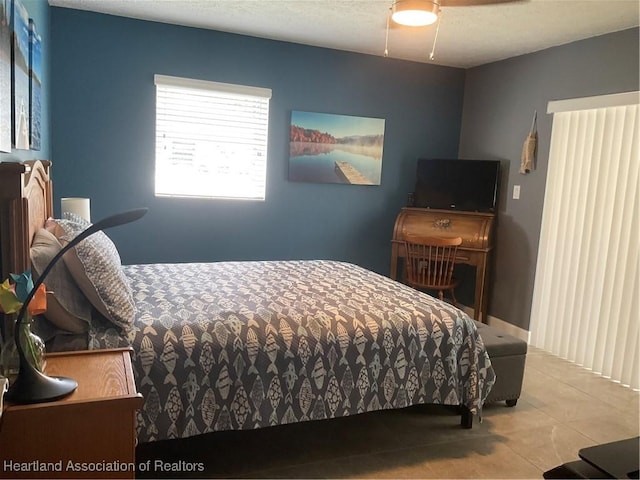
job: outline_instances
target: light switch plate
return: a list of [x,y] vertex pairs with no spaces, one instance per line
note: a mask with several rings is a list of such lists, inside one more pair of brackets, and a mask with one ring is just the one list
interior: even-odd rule
[[520,185],[514,185],[513,190],[513,199],[519,199],[520,197]]

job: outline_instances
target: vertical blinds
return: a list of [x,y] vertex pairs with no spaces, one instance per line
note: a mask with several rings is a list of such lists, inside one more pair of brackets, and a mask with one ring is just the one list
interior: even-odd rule
[[635,104],[570,111],[559,111],[554,114],[548,172],[531,317],[531,344],[569,360],[635,389],[640,389],[639,327],[640,217],[639,199],[640,167],[640,121],[637,94],[630,97]]
[[265,200],[270,89],[155,75],[156,97],[156,196],[188,196]]

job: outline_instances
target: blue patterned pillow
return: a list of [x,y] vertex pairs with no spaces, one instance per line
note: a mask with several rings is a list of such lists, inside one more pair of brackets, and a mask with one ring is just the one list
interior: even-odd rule
[[[121,261],[117,248],[104,232],[97,232],[84,240],[64,255],[63,259],[73,278],[92,305],[103,315],[122,329],[126,334],[130,331],[135,315],[135,305],[132,292],[127,279],[122,270]],[[64,246],[91,224],[77,217],[75,220],[62,219],[56,220],[54,233]]]

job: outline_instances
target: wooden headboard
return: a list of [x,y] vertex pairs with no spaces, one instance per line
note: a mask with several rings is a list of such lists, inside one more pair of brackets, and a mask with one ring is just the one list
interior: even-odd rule
[[[4,281],[10,273],[21,273],[30,267],[29,249],[36,231],[44,225],[46,219],[53,216],[53,195],[50,174],[51,162],[43,160],[21,162],[0,162],[0,234],[1,268],[2,274],[0,281]],[[3,338],[7,338],[5,333],[11,333],[13,322],[9,319],[4,320]]]

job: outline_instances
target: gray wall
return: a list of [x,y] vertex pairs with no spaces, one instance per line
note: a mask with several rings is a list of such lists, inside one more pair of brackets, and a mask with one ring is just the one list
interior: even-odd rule
[[[493,271],[492,292],[488,310],[489,314],[528,330],[547,171],[552,118],[546,111],[548,101],[639,90],[639,56],[638,27],[474,68],[467,71],[459,152],[460,158],[498,159],[502,161],[502,179],[498,219],[496,247],[492,265]],[[539,136],[537,169],[526,175],[518,174],[522,147],[531,124],[533,114],[536,109],[538,113],[538,132]],[[520,200],[513,200],[512,195],[514,185],[521,185]]]

